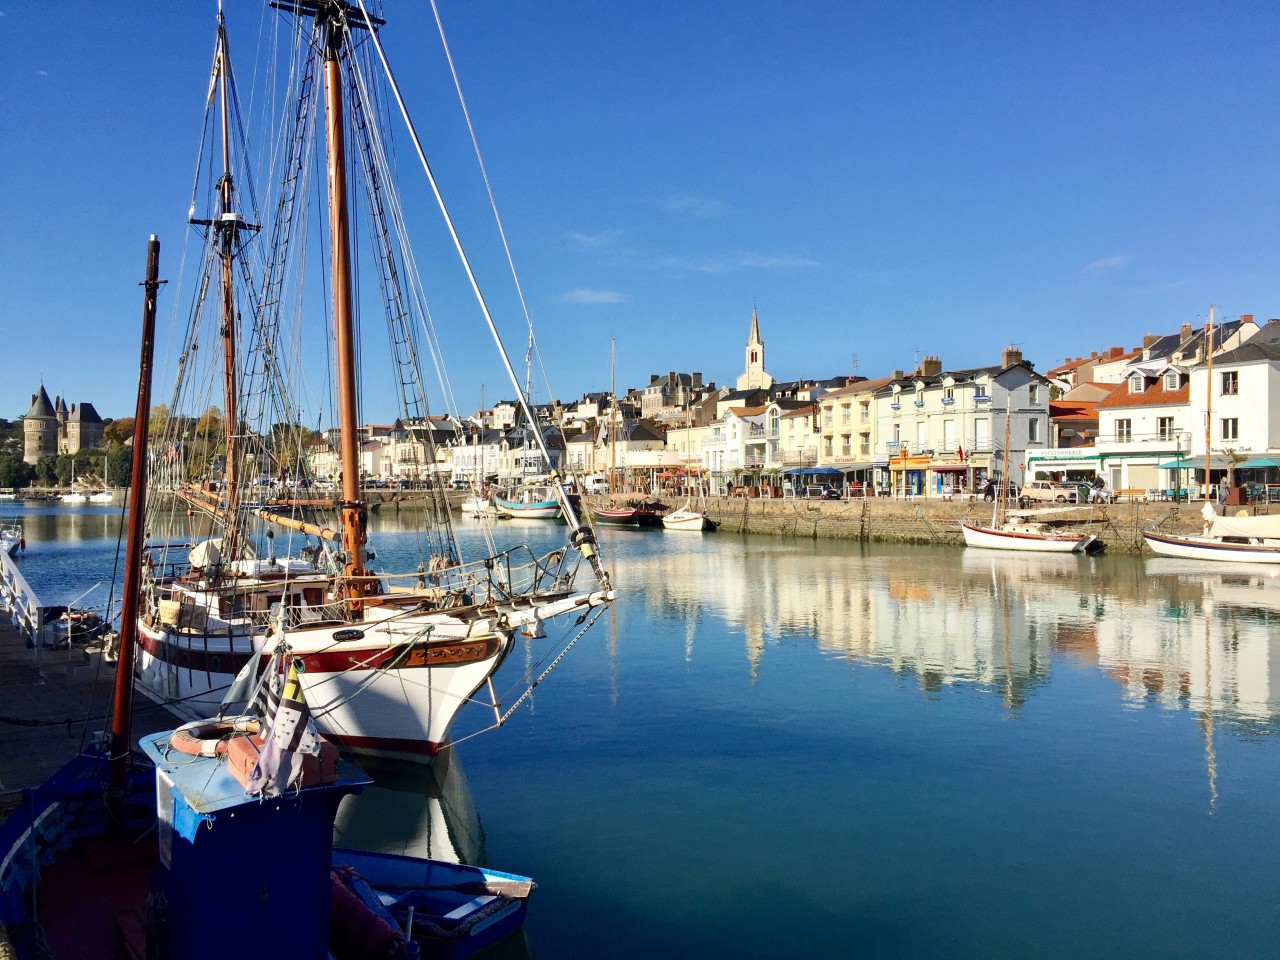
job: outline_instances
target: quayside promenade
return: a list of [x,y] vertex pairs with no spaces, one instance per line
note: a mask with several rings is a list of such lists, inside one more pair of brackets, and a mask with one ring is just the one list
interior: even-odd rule
[[[31,649],[5,613],[0,621],[0,781],[0,820],[21,802],[21,791],[43,783],[102,731],[107,731],[115,669],[97,650],[75,645],[68,649]],[[173,716],[140,694],[135,697],[133,720],[134,743],[139,736],[173,727]]]
[[[882,498],[839,500],[708,497],[702,506],[721,532],[824,539],[964,546],[960,521],[990,522],[993,506],[986,501]],[[1067,521],[1099,536],[1112,553],[1140,553],[1144,548],[1141,531],[1157,523],[1161,531],[1178,534],[1194,534],[1202,530],[1201,502],[1184,503],[1138,501],[1052,509],[1045,517]],[[637,493],[585,498],[586,508],[641,499],[662,503],[670,510],[684,504],[684,497],[661,496],[647,498]],[[390,496],[370,508],[380,511],[409,512],[421,508],[426,502],[412,495]],[[1266,505],[1228,510],[1268,511]],[[455,495],[450,498],[456,510],[461,498]]]

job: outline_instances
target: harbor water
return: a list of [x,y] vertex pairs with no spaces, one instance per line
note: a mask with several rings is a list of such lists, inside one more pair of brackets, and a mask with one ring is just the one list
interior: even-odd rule
[[[456,744],[436,770],[372,769],[378,784],[341,812],[338,841],[484,862],[537,879],[522,950],[537,957],[863,957],[958,958],[1273,957],[1280,954],[1280,695],[1270,684],[1280,618],[1280,576],[1263,569],[1214,569],[1134,557],[1018,556],[972,550],[602,529],[602,544],[621,598],[500,729],[481,733],[494,714],[471,705],[455,725]],[[25,574],[47,603],[72,603],[94,583],[111,581],[119,509],[5,506],[26,528]],[[566,638],[555,632],[544,640],[521,639],[494,682],[509,704],[545,669]],[[384,568],[400,573],[417,535],[387,512],[372,517],[372,543]],[[561,543],[565,528],[537,521],[522,522],[536,547]],[[466,520],[461,537],[481,534]]]

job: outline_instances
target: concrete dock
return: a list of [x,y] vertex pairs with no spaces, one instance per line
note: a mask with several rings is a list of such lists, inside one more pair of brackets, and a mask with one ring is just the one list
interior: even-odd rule
[[[7,616],[0,614],[0,820],[21,801],[21,790],[39,785],[93,740],[100,731],[108,731],[115,665],[106,661],[100,651],[75,645],[65,650],[29,649],[23,635],[11,625]],[[173,715],[136,692],[133,715],[133,743],[139,736],[171,728],[178,722]]]

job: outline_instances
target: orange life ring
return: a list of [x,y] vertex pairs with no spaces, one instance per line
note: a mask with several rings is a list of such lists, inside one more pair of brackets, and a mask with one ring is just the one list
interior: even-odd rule
[[228,749],[228,741],[233,735],[255,733],[259,732],[259,721],[255,718],[243,717],[232,720],[222,721],[209,720],[192,722],[181,726],[172,732],[169,743],[170,748],[189,755],[203,757],[214,757],[224,755]]

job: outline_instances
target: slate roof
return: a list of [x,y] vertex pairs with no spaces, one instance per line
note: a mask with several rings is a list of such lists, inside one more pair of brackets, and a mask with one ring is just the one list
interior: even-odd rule
[[1219,364],[1280,361],[1280,321],[1271,320],[1261,328],[1254,337],[1232,350],[1215,356],[1214,363]]
[[54,408],[45,388],[41,385],[38,394],[33,396],[31,410],[25,415],[29,419],[51,419],[55,417]]
[[73,408],[68,418],[69,422],[78,422],[84,424],[99,424],[103,422],[91,403],[84,402]]

